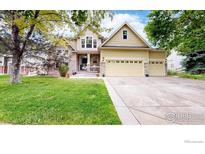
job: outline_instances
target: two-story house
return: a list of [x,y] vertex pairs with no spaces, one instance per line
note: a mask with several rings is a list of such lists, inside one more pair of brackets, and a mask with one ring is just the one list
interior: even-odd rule
[[136,31],[127,23],[122,24],[108,39],[104,40],[102,36],[96,32],[89,28],[85,29],[83,33],[79,34],[77,38],[70,41],[70,46],[74,49],[73,53],[70,68],[72,72],[86,71],[89,72],[99,72],[101,76],[166,76],[166,55],[164,51],[156,49],[153,49]]

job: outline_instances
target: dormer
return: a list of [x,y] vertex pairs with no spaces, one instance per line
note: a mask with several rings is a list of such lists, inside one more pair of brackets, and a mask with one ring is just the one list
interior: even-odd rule
[[86,28],[85,30],[81,32],[81,35],[80,33],[77,39],[77,50],[80,51],[98,51],[98,47],[100,46],[102,42],[102,38],[101,35],[100,35],[96,32],[94,31],[90,28]]

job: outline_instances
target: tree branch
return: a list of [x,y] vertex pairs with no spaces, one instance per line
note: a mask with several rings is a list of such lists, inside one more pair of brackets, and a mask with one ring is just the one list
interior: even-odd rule
[[12,48],[0,35],[0,42],[2,42],[2,44],[10,50],[12,50]]
[[[22,55],[24,51],[28,40],[32,33],[34,29],[36,24],[35,23],[31,25],[30,29],[27,34],[23,43],[22,49],[21,50]],[[39,15],[40,11],[38,10],[35,11],[34,19],[37,19]]]

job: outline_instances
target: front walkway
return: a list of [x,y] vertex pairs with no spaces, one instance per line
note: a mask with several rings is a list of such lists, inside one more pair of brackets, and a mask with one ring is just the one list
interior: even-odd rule
[[96,75],[99,73],[88,72],[84,71],[81,71],[77,72],[77,74],[71,76],[70,78],[100,78]]
[[205,124],[205,81],[180,78],[170,77],[106,77],[104,80],[114,105],[123,124],[140,124],[144,125],[175,124],[193,124],[200,125]]

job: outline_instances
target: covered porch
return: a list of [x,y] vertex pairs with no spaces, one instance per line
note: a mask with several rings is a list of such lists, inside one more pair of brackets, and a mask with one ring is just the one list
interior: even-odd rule
[[94,54],[88,53],[86,54],[79,54],[77,55],[77,59],[78,65],[77,63],[78,71],[80,72],[84,72],[82,71],[88,72],[99,73],[100,69],[100,54]]

